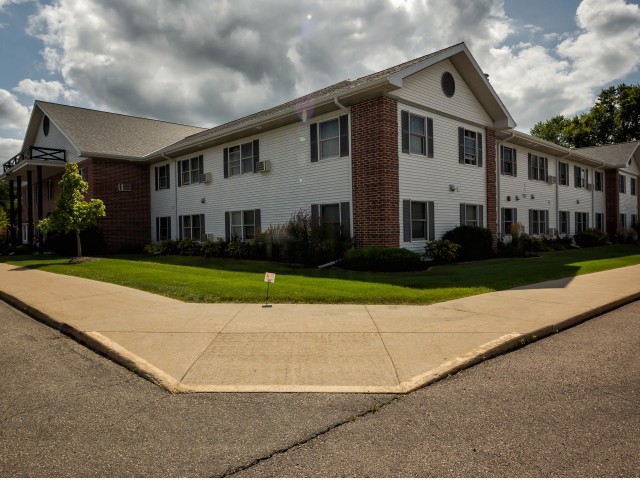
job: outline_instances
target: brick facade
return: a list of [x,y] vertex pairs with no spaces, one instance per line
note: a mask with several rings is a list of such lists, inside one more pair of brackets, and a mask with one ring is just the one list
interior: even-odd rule
[[609,235],[613,235],[617,234],[620,227],[620,198],[619,194],[620,186],[619,172],[616,170],[605,170],[605,191],[606,213],[606,231]]
[[[87,180],[90,187],[86,197],[100,199],[104,202],[106,210],[106,216],[98,220],[98,228],[109,251],[114,252],[131,247],[138,247],[150,242],[150,199],[149,166],[145,164],[107,159],[91,159],[82,163],[81,167],[87,167]],[[131,191],[127,192],[117,191],[120,183],[131,185]]]
[[352,177],[354,241],[355,245],[398,247],[400,239],[399,206],[399,168],[397,102],[384,96],[351,106]]
[[486,162],[485,166],[486,174],[486,200],[487,222],[487,228],[491,231],[493,242],[493,248],[497,250],[497,224],[498,220],[497,205],[497,174],[498,176],[496,149],[495,130],[486,129]]

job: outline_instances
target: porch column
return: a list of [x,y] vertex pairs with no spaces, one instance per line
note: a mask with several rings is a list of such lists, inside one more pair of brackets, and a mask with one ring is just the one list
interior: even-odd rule
[[9,218],[10,238],[10,242],[12,246],[16,247],[16,225],[15,218],[14,195],[14,180],[9,180]]
[[33,224],[34,220],[33,215],[33,192],[32,173],[29,169],[27,172],[27,219],[28,223],[27,228],[27,241],[28,245],[33,245],[34,230]]
[[[42,166],[37,166],[37,204],[38,202],[37,215],[38,221],[43,219],[43,196],[42,192],[43,188],[42,181]],[[39,250],[41,253],[44,251],[43,240],[43,235],[38,229],[37,232]]]
[[22,230],[22,185],[21,187],[22,177],[18,175],[17,180],[17,219],[16,224],[18,241],[18,245],[21,245],[23,241]]

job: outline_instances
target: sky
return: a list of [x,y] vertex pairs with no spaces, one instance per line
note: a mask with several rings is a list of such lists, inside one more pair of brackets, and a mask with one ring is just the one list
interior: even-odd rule
[[619,83],[640,84],[640,0],[162,0],[0,0],[0,163],[19,153],[32,107],[36,99],[205,127],[213,126],[265,109],[348,78],[353,79],[464,41],[518,125],[517,129],[526,133],[537,122],[559,114],[572,115],[588,110],[602,89]]

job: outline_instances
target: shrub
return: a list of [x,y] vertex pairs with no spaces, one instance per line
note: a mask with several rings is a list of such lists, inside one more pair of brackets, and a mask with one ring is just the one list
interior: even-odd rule
[[204,241],[201,245],[201,250],[203,255],[208,258],[214,257],[219,258],[225,257],[227,253],[228,244],[224,238],[218,237],[214,241],[208,240]]
[[457,260],[459,251],[462,246],[445,239],[427,242],[425,249],[426,256],[430,257],[437,262],[446,263],[451,263]]
[[186,256],[197,256],[201,254],[201,249],[200,244],[189,238],[184,238],[177,243],[177,251],[179,255]]
[[228,243],[227,251],[227,255],[231,258],[236,259],[240,259],[246,257],[246,248],[244,243],[238,240],[233,240]]
[[159,246],[156,244],[146,244],[144,247],[143,252],[151,255],[158,254],[159,254]]
[[638,236],[637,231],[633,228],[623,228],[619,235],[619,241],[622,243],[632,244],[638,242]]
[[424,268],[420,255],[404,248],[364,247],[357,249],[352,249],[345,252],[344,258],[340,266],[347,269],[369,271],[383,271],[387,272],[396,271],[409,271],[420,270]]
[[479,260],[489,258],[493,256],[493,242],[491,233],[487,228],[463,225],[454,228],[446,233],[443,238],[444,239],[454,243],[460,245],[459,258],[462,260]]
[[163,255],[173,255],[177,253],[177,247],[178,243],[174,240],[170,239],[165,239],[157,244],[158,252]]
[[606,244],[608,240],[608,235],[604,232],[594,229],[586,229],[580,232],[579,232],[574,235],[574,240],[577,245],[583,248],[597,246]]
[[544,250],[544,246],[543,242],[541,238],[536,237],[526,234],[522,234],[519,239],[521,246],[522,250],[525,255],[535,255]]

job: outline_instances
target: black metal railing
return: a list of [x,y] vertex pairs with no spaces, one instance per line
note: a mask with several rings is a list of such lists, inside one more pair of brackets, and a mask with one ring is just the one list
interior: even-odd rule
[[32,146],[13,157],[8,161],[3,164],[3,171],[6,172],[17,165],[22,161],[27,160],[50,161],[59,161],[66,162],[66,151],[61,149],[56,149]]

